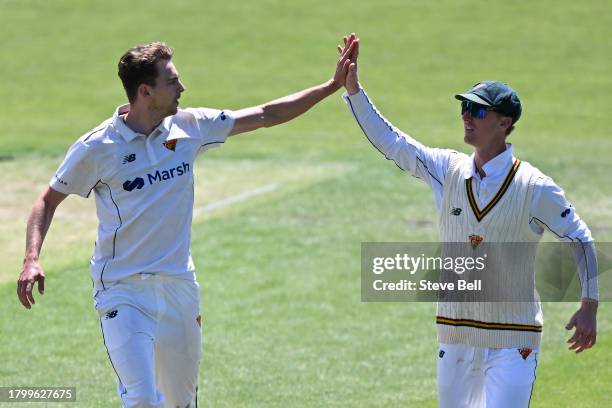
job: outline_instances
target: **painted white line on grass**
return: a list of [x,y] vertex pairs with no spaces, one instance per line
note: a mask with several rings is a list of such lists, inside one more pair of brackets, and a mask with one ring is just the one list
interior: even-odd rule
[[248,199],[256,196],[264,194],[269,193],[278,189],[280,185],[279,183],[272,183],[258,188],[240,193],[234,196],[223,199],[194,209],[194,217],[206,212],[225,207]]

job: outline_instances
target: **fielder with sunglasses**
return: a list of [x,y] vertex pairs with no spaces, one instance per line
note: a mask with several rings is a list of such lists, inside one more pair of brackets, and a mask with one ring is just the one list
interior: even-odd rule
[[[567,330],[575,329],[568,348],[578,353],[592,347],[596,340],[596,313],[598,304],[597,265],[594,246],[590,231],[565,198],[563,190],[533,166],[516,158],[507,139],[521,116],[522,110],[518,95],[509,85],[494,81],[480,82],[464,93],[454,95],[461,103],[461,116],[464,127],[464,142],[474,147],[474,154],[468,155],[451,150],[427,147],[393,126],[380,114],[358,82],[356,52],[347,74],[344,98],[356,120],[368,139],[384,156],[429,185],[433,192],[439,215],[440,242],[463,242],[477,245],[481,242],[527,242],[536,245],[545,230],[549,230],[562,241],[573,242],[580,252],[579,269],[582,294],[581,306],[566,326]],[[543,322],[540,301],[529,302],[438,302],[436,322],[440,346],[438,356],[438,398],[440,407],[502,407],[515,408],[528,407],[535,379]],[[533,273],[535,253],[526,253],[512,259],[502,272],[494,276],[502,285],[520,273]]]

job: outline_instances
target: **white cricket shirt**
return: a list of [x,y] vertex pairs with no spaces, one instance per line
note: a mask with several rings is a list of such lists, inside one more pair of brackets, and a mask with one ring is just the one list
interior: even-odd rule
[[194,266],[190,253],[191,230],[194,194],[193,162],[198,154],[224,143],[234,124],[233,112],[202,108],[179,109],[176,115],[167,117],[148,135],[138,134],[127,127],[122,116],[129,111],[129,104],[118,107],[113,117],[74,142],[50,183],[51,188],[65,194],[77,194],[86,198],[94,191],[99,224],[95,250],[90,262],[91,272],[95,290],[103,290],[122,278],[139,273],[168,274],[193,279]]

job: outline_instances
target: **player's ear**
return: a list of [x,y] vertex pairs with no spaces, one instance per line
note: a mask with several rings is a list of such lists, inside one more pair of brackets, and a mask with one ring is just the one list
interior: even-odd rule
[[137,90],[137,94],[139,98],[145,98],[151,95],[150,88],[150,86],[146,84],[142,83],[138,86]]
[[509,129],[512,125],[512,118],[504,116],[503,116],[499,122],[499,126],[505,129],[505,130]]

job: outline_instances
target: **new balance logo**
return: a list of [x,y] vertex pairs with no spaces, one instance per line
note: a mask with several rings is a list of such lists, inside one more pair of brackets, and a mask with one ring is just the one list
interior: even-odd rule
[[566,216],[570,214],[571,211],[570,208],[565,209],[561,214],[561,217],[565,218]]
[[106,313],[105,320],[112,319],[116,317],[118,313],[118,311],[117,310],[113,310]]
[[451,210],[451,214],[455,216],[459,216],[461,214],[462,210],[461,208],[454,208]]
[[131,154],[124,156],[123,163],[124,164],[135,161],[136,157],[136,155],[134,154]]
[[444,350],[440,350],[439,354],[439,358],[443,358],[443,357],[445,353],[445,352]]
[[123,189],[129,192],[134,190],[135,189],[140,189],[144,187],[144,181],[142,178],[138,177],[132,181],[128,180],[123,183]]

